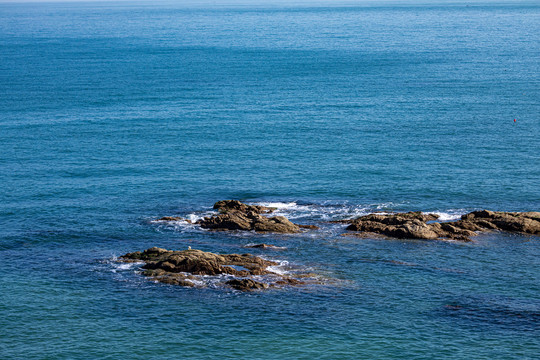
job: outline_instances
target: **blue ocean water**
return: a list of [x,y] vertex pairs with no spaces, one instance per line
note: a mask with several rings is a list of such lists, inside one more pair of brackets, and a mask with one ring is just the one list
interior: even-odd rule
[[[479,236],[473,244],[341,237],[343,226],[326,222],[383,210],[437,212],[446,220],[479,208],[509,211],[540,210],[540,6],[535,2],[407,3],[300,3],[294,4],[96,2],[90,3],[0,3],[0,315],[0,357],[6,359],[171,358],[297,359],[416,358],[533,359],[540,353],[540,238],[496,233]],[[328,279],[327,284],[246,294],[211,285],[203,290],[149,283],[131,266],[121,265],[114,260],[124,253],[156,246],[172,249],[196,248],[214,252],[246,252],[244,245],[262,242],[283,246],[284,250],[249,249],[252,253],[282,262],[284,268],[304,269]],[[294,236],[212,233],[184,224],[156,224],[149,221],[168,214],[196,218],[208,212],[215,201],[232,198],[252,203],[271,203],[295,222],[317,224],[322,230]]]

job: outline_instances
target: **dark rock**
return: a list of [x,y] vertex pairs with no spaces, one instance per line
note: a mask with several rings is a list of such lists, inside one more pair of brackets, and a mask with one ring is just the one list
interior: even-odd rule
[[191,223],[191,220],[186,219],[179,217],[166,216],[155,220],[156,221],[184,221],[190,223]]
[[[170,273],[189,273],[199,275],[210,275],[227,274],[243,276],[252,275],[260,275],[267,274],[266,267],[272,265],[276,265],[276,263],[269,261],[247,254],[240,255],[236,254],[222,255],[196,250],[170,251],[158,248],[152,248],[141,252],[127,254],[121,257],[124,260],[144,260],[146,263],[142,269],[161,270]],[[236,266],[244,268],[246,270],[236,270]]]
[[156,247],[152,247],[142,252],[139,251],[123,255],[121,258],[124,262],[143,261],[155,259],[162,255],[167,254],[173,252],[168,250]]
[[424,222],[433,221],[437,220],[439,216],[435,214],[425,214],[419,211],[413,212],[404,213],[393,213],[389,212],[369,214],[353,219],[346,219],[329,221],[329,223],[344,223],[351,224],[355,223],[359,221],[374,221],[383,223],[389,225],[395,225],[402,224],[409,221],[414,220],[418,220]]
[[425,222],[437,219],[437,215],[431,214],[425,215],[419,212],[411,212],[407,213],[385,214],[372,214],[360,217],[351,221],[351,224],[345,229],[355,231],[369,232],[397,238],[432,239],[436,239],[440,236],[431,225]]
[[266,217],[259,215],[254,219],[253,225],[253,229],[258,232],[265,232],[288,233],[295,233],[300,231],[298,227],[283,216]]
[[540,235],[540,213],[536,212],[514,213],[483,210],[472,212],[462,216],[461,220],[450,222],[432,222],[438,218],[436,214],[423,214],[419,212],[388,214],[371,214],[351,220],[347,230],[379,234],[394,238],[429,239],[450,239],[464,241],[471,241],[471,237],[476,236],[478,232],[494,230]]
[[275,285],[285,285],[294,286],[301,285],[305,284],[305,282],[292,278],[284,277],[283,279],[276,281]]
[[267,275],[278,285],[277,281],[284,280],[290,285],[294,285],[294,279],[290,280],[286,279],[281,275],[268,270],[267,268],[278,263],[248,254],[227,254],[223,255],[197,250],[172,251],[154,247],[141,252],[129,253],[120,257],[120,261],[128,262],[139,261],[146,262],[142,267],[144,275],[156,281],[174,285],[196,287],[194,280],[198,280],[197,276],[205,275],[209,276],[218,275],[231,275],[243,278],[228,281],[227,284],[241,290],[249,290],[267,288],[267,285],[251,279],[249,277]]
[[370,232],[356,232],[354,233],[346,233],[340,234],[340,236],[347,237],[363,238],[370,239],[389,239],[389,237],[378,233]]
[[238,290],[245,291],[252,291],[256,290],[265,289],[269,287],[268,285],[260,282],[255,281],[251,279],[233,279],[228,281],[224,284],[226,284]]
[[499,212],[484,210],[480,211],[475,211],[462,216],[461,221],[457,222],[463,227],[470,227],[475,225],[481,228],[520,233],[539,235],[540,233],[540,212]]
[[[286,233],[295,233],[300,231],[300,227],[292,223],[283,216],[278,216],[270,217],[261,215],[273,212],[275,208],[253,205],[248,205],[236,200],[223,200],[215,203],[213,208],[219,211],[219,214],[199,220],[195,223],[203,228],[218,231],[236,230],[245,231],[267,232]],[[185,221],[192,224],[192,221],[178,217],[165,216],[155,221]]]
[[239,211],[229,211],[229,212],[210,217],[205,218],[197,221],[196,224],[200,225],[203,228],[214,230],[241,230],[248,231],[253,229],[253,218],[260,215],[252,213],[248,215]]
[[243,213],[254,212],[252,213],[260,214],[265,213],[269,213],[274,212],[275,208],[253,205],[248,205],[236,200],[222,200],[215,203],[213,207],[215,209],[222,213],[226,213],[230,211],[239,211]]
[[272,245],[261,243],[263,244],[258,244],[246,246],[248,248],[254,248],[271,249],[279,249],[281,248],[273,245]]
[[287,233],[295,233],[300,231],[300,228],[291,222],[283,216],[267,217],[254,212],[244,213],[238,210],[230,210],[230,211],[211,217],[207,217],[196,222],[199,225],[203,228],[220,231],[229,230],[236,230],[264,232]]

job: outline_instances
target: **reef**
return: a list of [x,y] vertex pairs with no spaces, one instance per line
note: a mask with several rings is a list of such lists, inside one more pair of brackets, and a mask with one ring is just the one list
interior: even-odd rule
[[305,283],[296,279],[270,271],[267,267],[278,265],[278,263],[248,254],[218,254],[192,249],[180,251],[175,251],[154,247],[146,250],[130,253],[121,256],[119,260],[125,262],[136,262],[141,261],[145,263],[142,267],[144,275],[156,281],[168,284],[192,287],[200,283],[201,276],[232,275],[233,279],[226,276],[218,277],[222,284],[243,291],[249,291],[287,285],[299,285]]
[[[248,205],[236,200],[222,200],[217,202],[213,205],[213,209],[218,211],[216,215],[209,216],[199,220],[194,223],[202,228],[215,231],[253,231],[263,233],[298,233],[304,230],[315,230],[320,229],[314,225],[301,225],[293,223],[283,216],[267,216],[276,210],[274,208],[256,205]],[[169,216],[165,216],[154,221],[185,221],[191,224],[191,221],[179,217]]]
[[448,239],[464,241],[471,241],[471,237],[475,236],[482,232],[491,231],[499,231],[540,235],[540,212],[499,212],[484,210],[472,212],[462,216],[460,220],[449,222],[436,222],[438,215],[434,214],[424,214],[420,212],[397,213],[391,214],[371,214],[351,220],[343,221],[349,223],[347,230],[360,232],[359,234],[371,233],[399,239],[407,238],[412,239]]
[[[448,239],[462,241],[469,241],[480,233],[491,231],[500,231],[536,235],[540,235],[540,212],[506,212],[482,210],[472,212],[462,216],[458,221],[439,221],[439,215],[419,212],[391,213],[376,213],[363,216],[350,220],[335,220],[330,223],[347,224],[345,236],[438,240]],[[236,200],[222,200],[215,203],[212,208],[218,212],[210,216],[197,220],[193,224],[212,231],[251,231],[261,233],[277,233],[292,234],[307,231],[317,231],[319,227],[311,224],[307,225],[295,224],[283,216],[271,216],[275,208],[256,205],[249,205]],[[181,217],[165,216],[156,221],[181,221],[192,222]]]
[[219,231],[236,230],[262,232],[285,233],[296,233],[300,232],[300,228],[296,225],[289,221],[286,217],[282,216],[267,217],[253,212],[244,213],[236,210],[232,210],[215,216],[207,217],[196,222],[196,224],[201,226],[201,228]]
[[262,206],[256,205],[248,205],[241,202],[237,200],[222,200],[217,202],[213,205],[213,209],[217,210],[221,213],[225,213],[233,211],[238,211],[242,213],[252,213],[259,214],[268,213],[272,213],[276,208]]
[[199,220],[195,223],[203,228],[217,231],[236,230],[262,232],[285,233],[296,233],[300,232],[300,228],[291,222],[285,216],[274,216],[272,217],[261,215],[271,213],[275,209],[261,206],[248,205],[235,200],[223,200],[215,203],[213,208],[219,211],[219,214]]

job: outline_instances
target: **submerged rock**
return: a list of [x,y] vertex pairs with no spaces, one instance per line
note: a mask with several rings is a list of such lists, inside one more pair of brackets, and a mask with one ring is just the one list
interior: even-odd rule
[[434,214],[425,214],[418,212],[387,214],[371,214],[347,221],[350,225],[346,228],[347,230],[371,233],[396,238],[425,239],[431,240],[436,239],[450,239],[464,241],[471,241],[471,237],[476,235],[480,232],[495,230],[533,234],[540,234],[540,213],[536,212],[516,213],[496,212],[484,210],[470,213],[462,216],[461,220],[450,222],[433,222],[439,218]]
[[[264,289],[271,286],[284,285],[297,285],[301,283],[268,270],[269,266],[278,265],[277,263],[248,254],[227,254],[223,255],[191,249],[180,251],[173,251],[155,247],[140,252],[135,252],[126,254],[120,257],[120,261],[129,262],[142,261],[146,263],[142,266],[144,275],[149,277],[156,281],[174,285],[188,286],[192,287],[199,283],[202,275],[210,276],[223,275],[232,275],[240,278],[227,281],[224,283],[239,290],[247,290]],[[268,275],[269,284],[253,280],[252,276],[259,276]]]
[[188,223],[192,223],[192,221],[188,219],[181,218],[181,217],[166,216],[155,220],[156,221],[184,221]]
[[308,225],[294,224],[297,226],[302,229],[313,230],[319,230],[320,228],[318,226],[314,225]]
[[266,289],[270,286],[269,285],[249,279],[232,279],[234,280],[230,280],[225,283],[226,284],[238,290],[245,291],[250,291],[262,289]]
[[254,248],[271,249],[283,249],[283,248],[273,245],[262,243],[260,244],[248,245],[244,247],[249,248]]

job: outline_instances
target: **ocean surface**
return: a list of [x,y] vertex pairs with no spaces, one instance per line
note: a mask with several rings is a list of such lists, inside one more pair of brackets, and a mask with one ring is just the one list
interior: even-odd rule
[[[434,211],[447,221],[476,209],[511,211],[540,210],[540,5],[536,2],[487,2],[227,3],[128,2],[56,3],[0,3],[0,359],[11,359],[537,359],[540,353],[540,237],[500,233],[482,234],[472,243],[342,237],[344,225],[327,222],[379,211]],[[122,254],[155,246],[178,250],[192,248],[221,253],[246,253],[245,245],[265,242],[285,248],[280,250],[248,249],[251,253],[280,262],[279,271],[309,271],[325,279],[321,284],[247,293],[224,288],[208,277],[204,290],[155,283],[142,277],[138,266],[115,261]],[[296,223],[320,225],[321,229],[296,235],[263,235],[252,233],[212,233],[183,222],[157,223],[150,221],[169,214],[195,219],[210,213],[214,201],[233,198],[254,204],[271,204]]]

